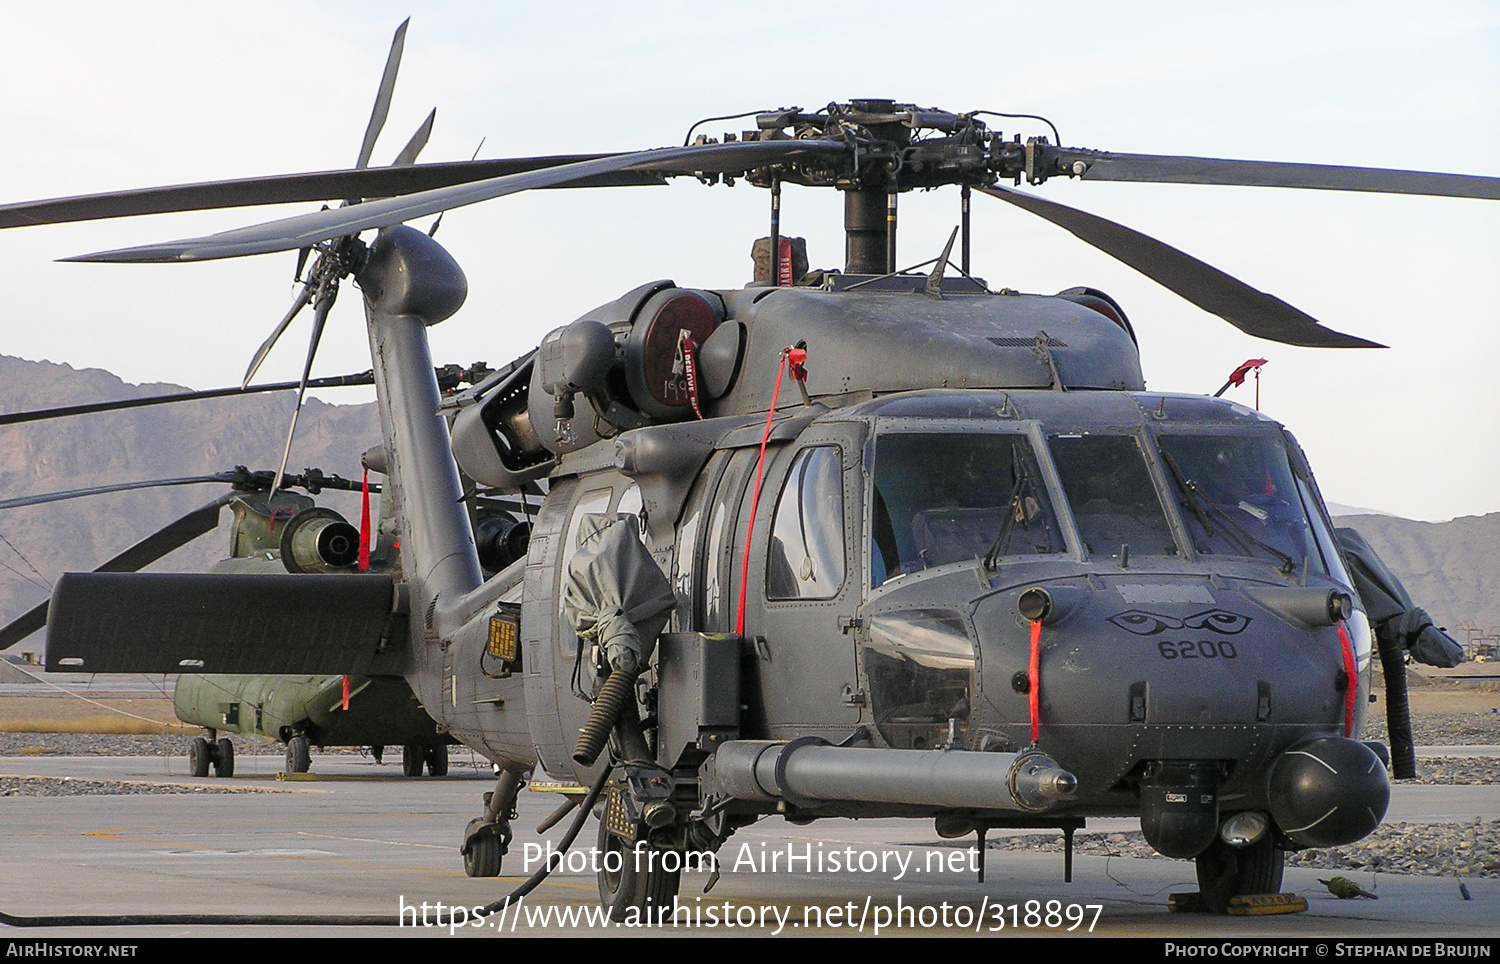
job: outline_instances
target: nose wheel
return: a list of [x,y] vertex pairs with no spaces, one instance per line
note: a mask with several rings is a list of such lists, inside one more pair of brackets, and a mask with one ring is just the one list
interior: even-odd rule
[[1275,894],[1281,890],[1284,867],[1284,852],[1275,846],[1271,834],[1267,833],[1254,843],[1243,847],[1232,847],[1216,836],[1212,845],[1195,859],[1201,898],[1211,913],[1226,914],[1230,899],[1237,896]]
[[621,922],[633,917],[637,919],[654,919],[658,913],[670,914],[674,908],[680,885],[681,868],[669,872],[663,868],[661,858],[664,852],[646,847],[634,848],[629,841],[608,830],[607,819],[600,822],[597,845],[600,863],[597,879],[601,903],[612,921]]
[[515,807],[517,797],[530,773],[499,769],[494,790],[484,795],[484,810],[482,816],[469,822],[461,850],[466,875],[470,877],[493,877],[499,875],[502,861],[512,837],[511,821],[517,818]]

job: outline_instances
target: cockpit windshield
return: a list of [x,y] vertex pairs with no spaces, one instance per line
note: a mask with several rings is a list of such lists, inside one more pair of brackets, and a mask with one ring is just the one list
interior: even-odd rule
[[1269,435],[1173,435],[1158,436],[1158,445],[1196,552],[1202,555],[1232,555],[1267,559],[1289,574],[1306,560],[1315,571],[1325,571],[1282,441]]
[[[871,585],[933,567],[974,560],[995,572],[1004,558],[1063,554],[1070,549],[1059,518],[1071,514],[1084,554],[1096,560],[1179,556],[1190,549],[1194,556],[1252,559],[1291,574],[1306,565],[1311,571],[1343,577],[1319,510],[1306,469],[1299,470],[1281,433],[1274,430],[1172,432],[1150,427],[1145,431],[1111,430],[1046,433],[1046,450],[1038,450],[1024,431],[905,430],[894,428],[877,434],[873,454],[871,512]],[[1053,468],[1061,488],[1048,486]]]
[[878,437],[875,454],[872,531],[873,551],[872,584],[930,567],[977,559],[993,561],[1003,556],[1062,553],[1066,546],[1029,438],[1018,434],[885,432]]
[[1148,556],[1177,555],[1177,548],[1138,442],[1133,436],[1100,434],[1060,434],[1049,437],[1050,449],[1081,537],[1090,556],[1116,557],[1126,546],[1130,554]]

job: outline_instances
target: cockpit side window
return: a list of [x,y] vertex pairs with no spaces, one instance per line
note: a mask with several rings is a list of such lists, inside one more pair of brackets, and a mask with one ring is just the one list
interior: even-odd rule
[[872,585],[878,586],[888,579],[936,566],[979,559],[1064,552],[1066,546],[1030,441],[1020,434],[936,432],[887,432],[879,435],[875,449],[872,506]]
[[773,523],[766,572],[767,599],[830,599],[837,595],[844,582],[845,570],[842,458],[837,446],[820,446],[804,450],[796,456],[779,496]]
[[1060,434],[1049,437],[1050,448],[1078,529],[1090,555],[1101,557],[1115,556],[1127,545],[1132,555],[1177,555],[1177,548],[1138,442],[1130,435]]
[[1288,573],[1306,562],[1315,571],[1326,571],[1281,439],[1266,435],[1161,435],[1157,441],[1196,552],[1205,555],[1229,555],[1266,559]]

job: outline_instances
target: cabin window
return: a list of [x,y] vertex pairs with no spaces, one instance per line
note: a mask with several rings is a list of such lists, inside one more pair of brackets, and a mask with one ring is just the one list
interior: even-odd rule
[[702,561],[700,571],[701,629],[711,632],[729,632],[734,626],[734,591],[738,584],[740,559],[735,546],[744,547],[737,534],[741,512],[748,512],[749,498],[748,491],[755,473],[758,451],[754,446],[733,451],[726,462],[710,462],[710,470],[722,473],[713,481]]
[[841,451],[833,445],[806,449],[796,456],[777,502],[770,541],[766,577],[767,599],[826,599],[834,597],[843,585],[845,572],[844,524]]
[[1133,556],[1177,555],[1177,548],[1137,439],[1131,436],[1090,434],[1059,434],[1049,438],[1051,452],[1080,534],[1090,555],[1115,558],[1126,545]]
[[1065,544],[1031,444],[1024,435],[993,433],[887,433],[880,435],[876,446],[872,506],[872,585],[930,567],[984,558],[1064,552]]
[[959,746],[967,745],[976,651],[959,614],[940,610],[917,610],[872,616],[862,655],[876,726],[888,746],[901,749],[929,749],[948,745],[951,725]]

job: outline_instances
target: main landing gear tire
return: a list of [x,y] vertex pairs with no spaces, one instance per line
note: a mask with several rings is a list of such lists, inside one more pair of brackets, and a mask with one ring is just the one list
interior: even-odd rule
[[[423,755],[428,774],[432,777],[442,777],[448,774],[448,747],[445,743],[425,748]],[[420,773],[420,766],[418,766],[418,776]]]
[[[660,911],[671,914],[680,886],[680,869],[668,873],[660,865],[661,852],[643,848],[639,852],[622,838],[610,832],[601,821],[598,842],[600,865],[598,884],[601,902],[613,922],[626,921],[633,907],[642,918],[648,912],[653,919]],[[646,866],[636,867],[637,857]],[[616,871],[609,870],[613,866],[619,867]]]
[[310,769],[310,746],[308,740],[302,736],[295,736],[288,741],[286,755],[286,772],[290,774],[307,773]]
[[213,747],[205,737],[198,736],[191,741],[189,749],[189,767],[191,775],[195,777],[204,777],[208,776],[213,754]]
[[406,745],[403,747],[402,762],[403,774],[407,777],[421,777],[425,761],[424,747],[420,745]]
[[217,745],[212,762],[215,774],[221,778],[231,778],[234,773],[234,749],[231,740],[225,736],[217,740]]
[[1271,834],[1267,833],[1254,843],[1241,848],[1231,847],[1216,836],[1212,845],[1195,859],[1201,898],[1210,911],[1219,914],[1226,914],[1231,897],[1247,895],[1279,893],[1281,889],[1284,869],[1284,852],[1275,846]]
[[473,878],[485,878],[499,876],[503,853],[502,840],[497,836],[485,834],[473,839],[463,857],[465,871],[467,876]]

